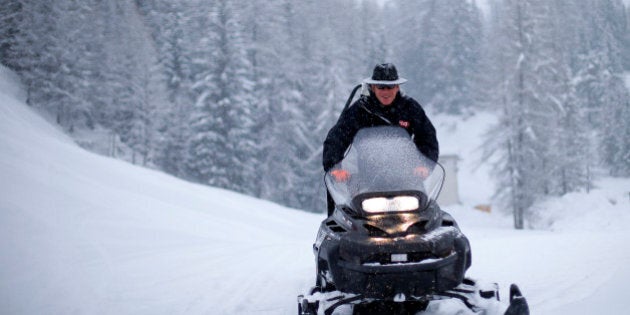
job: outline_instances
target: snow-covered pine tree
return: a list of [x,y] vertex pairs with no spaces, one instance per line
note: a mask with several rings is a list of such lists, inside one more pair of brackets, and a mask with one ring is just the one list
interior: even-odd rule
[[141,159],[140,164],[155,167],[156,159],[161,156],[163,150],[162,146],[165,133],[164,126],[169,124],[163,120],[166,115],[170,118],[172,104],[168,98],[167,86],[161,64],[158,63],[158,54],[149,38],[146,27],[141,22],[141,18],[137,14],[139,50],[136,76],[137,86],[137,92],[140,96],[136,109],[139,113],[138,117],[144,118],[137,120],[134,140],[130,145],[134,150],[134,157],[132,162],[136,163],[135,153],[139,154]]
[[498,23],[493,44],[496,55],[491,58],[501,63],[501,72],[496,74],[502,78],[495,93],[502,109],[499,126],[489,135],[491,144],[486,150],[500,152],[498,164],[495,168],[499,188],[497,194],[512,211],[514,218],[514,226],[518,229],[524,228],[527,211],[534,202],[538,192],[542,161],[536,148],[540,148],[541,135],[533,124],[538,113],[534,112],[534,104],[539,103],[537,91],[533,85],[536,81],[535,61],[532,54],[532,41],[534,37],[534,17],[531,1],[507,0],[500,4]]
[[453,114],[470,114],[474,110],[475,94],[473,89],[478,76],[480,53],[483,35],[481,19],[481,14],[476,6],[465,1],[439,1],[440,5],[437,7],[439,20],[435,19],[440,28],[446,28],[445,38],[442,39],[443,53],[440,64],[434,70],[440,80],[436,84],[430,103],[437,111]]
[[[620,37],[616,31],[593,34],[592,30],[614,29],[607,20],[614,20],[610,15],[615,3],[589,2],[577,6],[567,1],[550,2],[532,0],[528,1],[504,1],[497,5],[496,23],[493,27],[495,43],[491,46],[497,54],[488,56],[500,64],[491,74],[503,79],[496,84],[494,103],[503,104],[502,126],[487,139],[493,144],[486,148],[490,153],[501,152],[500,166],[496,168],[499,176],[499,194],[510,204],[515,214],[515,227],[522,228],[528,210],[538,199],[547,195],[560,195],[583,188],[589,188],[592,181],[592,169],[598,156],[611,156],[610,152],[621,152],[620,148],[627,148],[626,128],[619,123],[627,113],[627,91],[615,73],[619,73],[618,43],[607,39]],[[602,140],[601,153],[597,154],[597,139]],[[621,163],[606,161],[616,166]]]
[[[137,11],[136,3],[129,0],[120,0],[101,5],[102,24],[101,35],[104,42],[103,51],[99,54],[104,58],[100,61],[101,67],[98,71],[102,79],[100,87],[103,106],[99,110],[102,123],[113,132],[113,139],[119,139],[123,143],[114,145],[114,154],[122,154],[133,163],[146,164],[153,149],[153,144],[156,136],[153,116],[158,102],[163,102],[161,96],[164,89],[156,67],[157,59],[155,51],[151,43],[151,39],[143,24]],[[130,148],[124,153],[123,147]]]
[[193,8],[190,1],[176,2],[161,0],[159,1],[137,1],[148,26],[152,32],[153,42],[158,54],[158,61],[157,65],[161,70],[166,86],[166,98],[170,106],[161,109],[157,115],[155,124],[161,136],[155,146],[155,164],[161,169],[176,176],[185,177],[186,173],[183,161],[187,153],[185,144],[190,136],[189,120],[193,107],[194,102],[191,91],[191,53],[193,46],[191,42],[191,35],[193,28],[189,18]]
[[424,0],[411,3],[397,3],[399,14],[398,23],[392,31],[397,40],[397,59],[401,60],[400,69],[409,69],[408,76],[411,82],[406,89],[422,103],[439,112],[458,114],[467,112],[475,100],[473,89],[478,70],[482,36],[481,14],[476,6],[465,1],[453,0],[440,1]]
[[[426,88],[423,84],[430,74],[426,72],[426,66],[424,58],[426,53],[424,46],[427,29],[425,25],[430,10],[429,1],[425,0],[419,1],[411,1],[403,3],[398,2],[393,4],[387,12],[391,25],[386,25],[386,29],[388,33],[392,34],[393,61],[398,63],[398,70],[405,73],[406,77],[410,82],[403,88],[422,104],[426,104],[428,100],[428,93],[425,93]],[[404,69],[409,69],[408,74]]]
[[577,89],[580,97],[587,103],[587,125],[596,132],[595,138],[598,145],[592,150],[599,153],[591,157],[608,169],[611,175],[621,175],[628,174],[630,138],[628,134],[629,93],[624,83],[623,72],[623,46],[624,38],[628,32],[623,12],[623,5],[620,0],[608,0],[604,1],[587,1],[581,4],[583,22],[579,29],[581,41],[578,46],[575,66]]
[[[353,51],[349,44],[347,34],[338,30],[348,28],[346,19],[350,15],[351,3],[342,4],[333,0],[326,0],[302,7],[303,17],[310,22],[302,28],[298,34],[298,48],[296,61],[300,64],[301,74],[296,80],[303,96],[298,105],[301,110],[295,122],[294,134],[297,140],[301,139],[297,152],[296,167],[294,171],[296,204],[305,204],[309,209],[318,210],[324,208],[325,192],[322,180],[323,171],[321,163],[322,151],[322,144],[331,122],[336,120],[338,113],[333,112],[332,108],[340,108],[347,97],[347,90],[355,84],[346,81],[345,76],[351,72]],[[334,12],[334,14],[322,15],[318,12]]]
[[22,7],[22,2],[15,0],[0,0],[0,63],[1,63],[10,67],[15,68],[12,64],[17,56],[11,56],[11,49],[15,44],[16,36],[19,31],[18,26],[19,25]]
[[206,36],[200,44],[204,46],[204,52],[197,61],[202,69],[197,75],[193,87],[198,93],[195,112],[191,125],[193,134],[188,145],[189,151],[187,162],[189,176],[200,182],[241,192],[250,192],[255,189],[255,164],[251,157],[256,156],[252,130],[254,124],[251,93],[253,85],[249,76],[252,72],[246,56],[246,48],[243,41],[243,27],[240,15],[242,10],[236,1],[222,0],[206,3],[205,6],[211,10],[207,16],[199,16],[208,20]]
[[[256,73],[262,93],[256,92],[257,98],[264,104],[262,111],[267,115],[266,123],[262,125],[262,145],[264,157],[260,165],[264,175],[261,182],[261,197],[288,205],[318,211],[324,208],[324,189],[322,181],[321,150],[323,139],[327,130],[335,121],[352,86],[366,75],[361,68],[374,66],[359,64],[355,54],[363,48],[352,45],[357,41],[349,32],[338,32],[343,29],[348,29],[351,22],[352,3],[341,5],[334,1],[322,1],[299,5],[289,1],[279,1],[258,10],[256,38],[251,55],[256,57]],[[326,15],[318,14],[325,11],[335,13]],[[355,77],[349,80],[349,73],[354,73]],[[267,12],[275,19],[267,19]]]
[[548,127],[548,147],[545,153],[545,175],[547,179],[544,194],[549,195],[561,195],[590,186],[591,179],[589,175],[590,163],[588,152],[590,141],[588,129],[585,127],[584,102],[578,97],[573,79],[574,75],[571,68],[571,64],[576,37],[576,17],[579,16],[573,6],[565,1],[547,2],[543,1],[536,4],[539,17],[537,25],[537,38],[536,42],[540,43],[535,50],[541,57],[538,68],[541,90],[544,95],[544,100],[547,104],[549,119],[545,120]]
[[[626,32],[625,35],[624,45],[625,47],[625,52],[623,53],[624,59],[624,68],[626,71],[630,71],[630,32]],[[626,4],[626,21],[625,26],[630,29],[630,4]]]
[[84,53],[89,45],[90,40],[86,33],[89,28],[90,9],[82,6],[75,0],[63,0],[52,3],[21,1],[14,1],[4,10],[9,10],[12,23],[10,42],[11,46],[7,48],[4,58],[6,63],[19,72],[28,89],[28,103],[40,109],[71,133],[76,126],[82,127],[94,125],[90,109],[90,104],[84,101],[81,87],[85,86],[85,78],[88,66],[84,59],[76,57]]
[[256,168],[255,173],[259,176],[256,180],[255,195],[270,200],[282,203],[285,195],[274,193],[278,187],[283,187],[286,167],[276,167],[286,157],[282,156],[283,151],[277,149],[277,135],[274,131],[282,119],[282,113],[274,112],[279,110],[279,104],[284,104],[294,93],[285,73],[288,61],[291,56],[291,45],[288,39],[288,33],[292,31],[287,26],[286,16],[282,13],[288,4],[283,1],[277,1],[265,3],[254,1],[245,4],[244,26],[246,37],[247,57],[252,68],[252,75],[253,85],[251,93],[254,100],[255,111],[252,132],[257,138]]
[[[392,62],[392,53],[391,44],[388,40],[392,30],[388,29],[384,16],[385,12],[390,12],[389,10],[379,7],[378,3],[373,0],[361,1],[357,9],[359,13],[351,14],[345,18],[348,23],[347,28],[353,31],[346,34],[349,52],[345,55],[348,64],[352,66],[344,76],[357,79],[357,83],[362,79],[370,75],[375,65],[384,62]],[[358,50],[362,53],[357,54]]]
[[[269,120],[262,132],[269,137],[262,143],[266,153],[264,158],[265,172],[262,184],[262,197],[294,207],[313,209],[313,204],[305,199],[316,198],[320,195],[311,183],[305,185],[304,181],[315,177],[311,172],[319,167],[319,159],[310,157],[321,145],[316,143],[312,126],[315,117],[307,115],[307,110],[322,104],[316,99],[310,99],[307,93],[325,93],[325,90],[319,90],[311,80],[313,75],[321,74],[321,70],[312,59],[312,46],[317,29],[301,24],[309,21],[306,15],[309,11],[305,6],[298,6],[292,1],[283,1],[277,8],[276,21],[271,28],[276,33],[269,43],[260,43],[261,47],[276,47],[270,61],[277,60],[277,65],[267,64],[265,73],[272,76],[266,100],[269,107]],[[316,2],[307,6],[316,6]]]
[[625,81],[624,64],[629,57],[623,53],[630,51],[625,46],[630,28],[623,10],[624,6],[621,0],[610,0],[601,2],[596,2],[597,8],[595,12],[601,13],[601,17],[594,20],[600,23],[604,36],[599,37],[604,43],[598,43],[597,47],[603,50],[607,48],[610,62],[609,69],[610,77],[605,78],[609,83],[608,88],[602,100],[605,105],[602,109],[602,118],[604,123],[601,127],[603,161],[611,176],[630,176],[630,127],[628,123],[630,119],[630,91]]
[[191,62],[190,66],[192,82],[191,88],[195,99],[194,107],[189,120],[191,135],[186,144],[185,167],[188,178],[199,182],[208,184],[213,176],[221,177],[223,181],[226,174],[221,174],[222,168],[213,164],[217,154],[228,154],[227,149],[221,145],[226,142],[223,130],[226,128],[222,120],[225,111],[213,107],[218,97],[216,94],[219,89],[218,82],[218,75],[213,67],[216,57],[212,50],[214,43],[218,42],[219,36],[211,25],[210,14],[209,10],[211,7],[208,1],[196,1],[195,5],[198,9],[190,12],[191,26],[189,30],[193,36],[190,42],[197,48],[191,52]]
[[83,6],[81,1],[71,0],[55,1],[51,9],[56,13],[52,14],[55,19],[47,34],[53,37],[54,44],[50,48],[55,57],[54,68],[49,68],[48,85],[47,91],[42,91],[47,95],[48,99],[40,101],[40,105],[46,102],[55,113],[57,123],[72,133],[75,129],[92,128],[94,124],[91,104],[85,101],[86,96],[83,87],[87,84],[86,75],[92,67],[80,56],[87,53],[89,45],[94,40],[89,37],[91,29],[89,21],[93,13],[91,8]]

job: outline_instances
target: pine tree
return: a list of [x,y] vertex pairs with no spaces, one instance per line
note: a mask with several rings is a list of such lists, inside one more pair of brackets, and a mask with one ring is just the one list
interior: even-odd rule
[[243,31],[240,16],[239,6],[235,1],[223,0],[212,3],[209,20],[208,37],[204,39],[210,48],[206,56],[209,62],[204,62],[204,70],[198,74],[197,81],[193,86],[199,93],[196,103],[197,110],[193,118],[191,126],[194,134],[189,144],[188,169],[192,177],[199,181],[215,186],[241,191],[252,192],[253,188],[254,164],[250,158],[255,155],[255,142],[252,138],[253,117],[251,91],[253,85],[250,78],[251,70],[246,55],[246,48],[243,42]]
[[[153,165],[181,177],[270,199],[287,205],[316,211],[323,208],[321,145],[326,132],[335,121],[352,86],[370,74],[375,63],[393,61],[411,82],[403,87],[417,99],[438,111],[466,115],[482,94],[487,104],[496,104],[502,111],[501,123],[489,149],[500,155],[500,193],[515,212],[515,226],[524,227],[529,208],[539,199],[591,186],[593,168],[602,166],[614,176],[629,174],[628,90],[623,81],[623,71],[628,68],[628,20],[620,0],[572,2],[568,1],[516,0],[496,1],[484,55],[479,52],[484,35],[474,2],[425,0],[408,3],[388,3],[383,11],[374,0],[357,2],[319,1],[299,4],[286,0],[264,3],[240,0],[136,1],[59,0],[51,3],[14,0],[0,8],[0,59],[18,71],[29,88],[29,102],[71,132],[82,129],[107,128],[114,142],[112,154],[144,165]],[[490,56],[480,64],[480,55]]]
[[[351,23],[346,27],[354,27],[353,31],[349,33],[348,42],[349,51],[346,55],[348,62],[351,66],[346,75],[351,78],[363,79],[369,75],[375,65],[385,62],[391,62],[392,54],[387,34],[391,31],[386,26],[385,20],[383,17],[383,9],[374,1],[367,0],[359,2],[358,14],[350,14],[348,19]],[[362,52],[359,54],[355,53],[358,51]]]
[[191,43],[191,31],[193,26],[189,18],[194,8],[189,1],[185,2],[159,1],[139,1],[139,7],[147,22],[148,27],[152,30],[152,38],[158,54],[158,60],[157,65],[162,72],[159,76],[163,78],[166,85],[165,91],[168,105],[161,108],[157,114],[154,123],[160,136],[155,144],[155,162],[158,167],[168,173],[181,177],[186,177],[185,164],[181,162],[186,158],[186,143],[190,136],[189,120],[193,107],[193,97],[191,89],[192,82],[191,65],[191,53],[193,45]]
[[[93,120],[88,103],[84,102],[81,87],[85,85],[86,63],[77,58],[77,54],[83,53],[90,42],[84,34],[90,11],[73,0],[64,0],[52,3],[22,2],[15,3],[6,10],[12,9],[13,28],[8,31],[13,32],[10,39],[11,46],[6,48],[5,61],[20,73],[28,91],[28,103],[42,110],[46,115],[71,132],[77,127],[93,126]],[[73,46],[73,50],[66,49]]]
[[473,86],[478,71],[482,34],[481,15],[476,6],[472,5],[465,1],[453,0],[442,1],[425,0],[418,2],[399,4],[399,23],[392,32],[399,35],[396,41],[403,46],[397,48],[401,69],[408,69],[408,75],[411,82],[406,88],[424,104],[437,111],[455,114],[467,113],[475,100]]
[[624,37],[628,32],[623,11],[623,6],[620,0],[609,0],[605,1],[589,1],[582,4],[582,18],[584,22],[579,29],[581,39],[575,64],[577,76],[577,89],[580,96],[587,104],[587,121],[589,128],[596,131],[595,137],[599,144],[593,151],[599,153],[591,158],[597,161],[602,161],[601,165],[609,169],[612,175],[618,175],[627,174],[628,164],[628,150],[629,145],[627,123],[629,93],[623,82],[623,47]]
[[[255,195],[267,199],[282,202],[285,195],[274,195],[274,191],[283,185],[281,178],[288,168],[276,168],[275,154],[280,154],[280,150],[276,150],[277,138],[274,132],[279,124],[278,114],[270,111],[278,109],[278,103],[283,103],[286,97],[290,97],[292,90],[284,72],[290,53],[291,46],[288,44],[287,35],[291,30],[284,29],[287,23],[283,14],[286,4],[282,0],[263,4],[255,1],[249,3],[245,8],[244,28],[249,36],[247,40],[247,57],[252,67],[252,75],[253,85],[251,93],[255,101],[255,109],[256,113],[251,132],[256,135],[257,151],[255,158],[257,166],[255,172],[258,176],[255,189]],[[271,19],[270,15],[276,17]]]
[[152,158],[157,134],[153,116],[163,101],[164,84],[159,75],[156,53],[151,43],[151,39],[140,18],[135,2],[123,0],[99,4],[99,18],[96,24],[100,26],[95,35],[100,36],[103,44],[93,58],[100,58],[97,71],[99,84],[94,94],[94,103],[100,105],[96,110],[101,124],[112,132],[111,138],[119,141],[114,142],[111,154],[127,159],[134,163],[146,165]]
[[537,92],[532,84],[536,82],[534,64],[537,61],[532,59],[532,41],[535,37],[532,5],[530,1],[504,1],[499,12],[499,28],[495,36],[496,40],[494,50],[499,54],[493,59],[501,62],[501,69],[515,69],[499,73],[502,79],[496,93],[501,102],[502,110],[500,125],[490,136],[493,143],[488,147],[490,151],[499,150],[501,154],[495,174],[498,178],[499,196],[512,210],[515,228],[520,229],[524,228],[526,212],[534,202],[539,183],[536,179],[541,175],[541,162],[536,149],[540,149],[541,135],[537,134],[537,128],[532,124],[535,120],[534,106],[539,103]]
[[447,28],[446,38],[442,39],[445,45],[445,54],[442,59],[442,64],[438,66],[436,73],[446,73],[443,79],[436,83],[436,89],[430,103],[439,111],[454,114],[470,114],[474,107],[475,98],[473,88],[478,76],[482,33],[481,14],[477,7],[464,1],[453,1],[449,3],[440,1],[440,19],[438,27]]
[[[624,57],[625,55],[624,64],[624,68],[626,71],[630,71],[630,32],[626,32],[624,41],[625,43],[625,49],[623,55]],[[626,21],[625,26],[626,28],[630,28],[630,4],[628,4],[626,8]]]
[[11,47],[15,44],[16,36],[19,31],[18,27],[20,20],[20,15],[22,8],[22,2],[15,0],[2,0],[0,3],[0,63],[13,68],[12,61],[14,62],[11,57]]
[[557,1],[552,3],[542,2],[537,4],[545,9],[544,22],[540,27],[541,31],[550,30],[546,32],[547,41],[544,50],[550,57],[547,63],[546,81],[545,85],[550,92],[547,98],[550,103],[553,117],[549,124],[554,127],[549,140],[548,160],[550,161],[548,169],[549,187],[547,193],[558,196],[582,189],[589,190],[593,179],[591,172],[593,166],[591,156],[593,144],[591,134],[586,123],[585,101],[578,96],[576,84],[576,74],[572,68],[575,58],[575,48],[579,39],[576,25],[580,23],[580,10],[569,1]]
[[[501,152],[500,162],[496,169],[499,180],[499,194],[514,210],[516,228],[522,228],[533,204],[545,196],[560,195],[583,188],[589,188],[593,179],[593,161],[602,156],[608,165],[627,165],[627,128],[618,123],[627,113],[627,91],[620,83],[618,72],[621,61],[618,52],[620,33],[616,26],[620,25],[614,16],[615,1],[582,3],[579,7],[567,1],[550,2],[532,0],[528,1],[505,1],[498,5],[493,26],[493,50],[497,53],[489,56],[499,64],[490,75],[501,79],[494,82],[493,101],[503,106],[501,125],[489,138],[489,155],[497,151]],[[597,153],[598,141],[602,144],[601,154]],[[593,29],[608,31],[594,35]],[[605,159],[615,155],[615,161]]]
[[[271,97],[267,99],[269,110],[268,123],[262,132],[269,137],[262,143],[265,150],[264,163],[265,167],[261,193],[262,197],[295,207],[314,209],[313,203],[306,199],[311,198],[322,198],[313,185],[305,182],[317,177],[313,172],[317,174],[319,158],[312,155],[320,146],[313,140],[316,132],[311,126],[315,117],[306,112],[319,104],[317,99],[311,99],[307,93],[321,92],[311,80],[311,75],[321,70],[311,62],[305,62],[313,59],[311,46],[314,39],[312,25],[300,25],[300,21],[309,21],[301,10],[309,10],[308,6],[296,6],[292,1],[284,1],[276,10],[278,24],[273,25],[273,30],[276,34],[270,44],[275,47],[279,47],[278,54],[270,57],[279,62],[274,66],[268,63],[267,73],[273,75],[273,82],[268,91]],[[282,42],[293,44],[287,47],[282,47]]]

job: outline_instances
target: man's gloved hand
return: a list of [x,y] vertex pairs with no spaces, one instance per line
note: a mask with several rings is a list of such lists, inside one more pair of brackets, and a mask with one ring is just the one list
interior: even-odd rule
[[430,174],[429,170],[427,167],[421,166],[417,166],[419,167],[414,168],[414,175],[420,176],[422,179],[426,179]]
[[330,171],[330,173],[334,178],[337,182],[345,182],[350,178],[350,174],[347,170],[341,169],[338,169]]

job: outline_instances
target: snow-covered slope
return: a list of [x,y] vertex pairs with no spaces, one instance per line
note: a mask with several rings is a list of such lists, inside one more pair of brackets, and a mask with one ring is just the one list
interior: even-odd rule
[[256,312],[266,314],[281,314],[294,307],[295,295],[311,282],[312,260],[311,244],[321,216],[297,211],[223,190],[191,184],[163,174],[92,154],[79,148],[66,136],[35,114],[19,99],[21,95],[6,69],[2,68],[0,80],[0,192],[0,314],[242,314]]
[[[83,151],[69,138],[37,115],[23,102],[24,94],[12,73],[0,66],[0,314],[296,314],[295,296],[312,285],[314,264],[311,248],[322,215],[315,215],[226,191],[188,183],[164,174]],[[591,314],[596,311],[617,315],[625,310],[625,285],[630,279],[630,235],[626,227],[629,222],[628,180],[608,180],[599,184],[602,188],[588,196],[580,194],[549,202],[549,209],[565,211],[555,219],[554,231],[514,231],[509,228],[509,219],[493,214],[474,212],[467,203],[451,210],[472,242],[473,260],[470,276],[499,282],[504,292],[511,281],[519,283],[530,302],[533,314]],[[476,188],[472,187],[471,197],[462,200],[473,202]],[[462,132],[462,128],[455,126],[452,133]],[[481,187],[477,195],[488,196]],[[580,217],[565,219],[573,213]],[[463,151],[472,151],[473,143]]]

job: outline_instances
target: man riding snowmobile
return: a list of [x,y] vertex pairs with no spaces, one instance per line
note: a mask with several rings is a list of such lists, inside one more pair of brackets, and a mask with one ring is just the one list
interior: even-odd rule
[[[383,63],[375,66],[372,76],[364,80],[366,87],[366,93],[359,98],[354,104],[343,111],[337,122],[330,130],[324,142],[323,153],[323,163],[324,171],[328,171],[331,167],[340,161],[357,132],[363,128],[378,126],[399,126],[403,128],[413,137],[413,141],[421,152],[432,160],[437,162],[439,153],[438,143],[435,130],[420,104],[412,98],[401,93],[399,85],[404,83],[408,80],[398,76],[397,68],[392,63]],[[328,215],[331,215],[334,205],[328,194]]]

